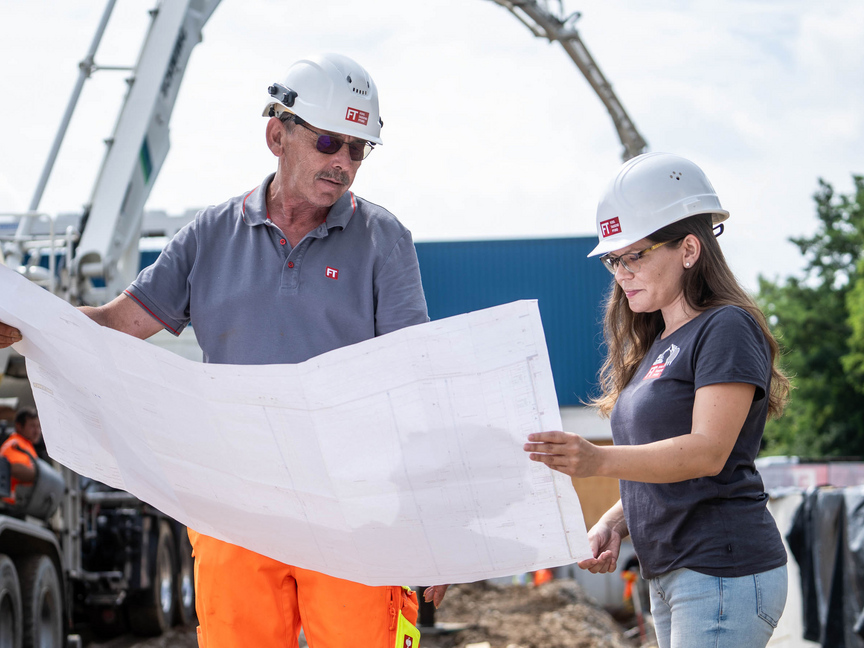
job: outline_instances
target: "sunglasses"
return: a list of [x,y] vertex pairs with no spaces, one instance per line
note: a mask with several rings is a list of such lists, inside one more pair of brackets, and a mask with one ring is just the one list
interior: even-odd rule
[[316,149],[323,154],[330,155],[335,154],[341,149],[344,144],[348,145],[350,159],[356,162],[364,160],[370,154],[375,145],[367,141],[360,140],[347,142],[339,136],[323,134],[316,131],[308,126],[301,120],[295,116],[293,120],[296,124],[317,135]]

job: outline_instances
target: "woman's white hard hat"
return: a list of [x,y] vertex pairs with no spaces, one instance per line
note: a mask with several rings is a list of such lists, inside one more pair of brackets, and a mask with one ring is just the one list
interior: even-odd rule
[[292,64],[283,80],[268,86],[270,97],[262,115],[270,117],[279,116],[285,111],[295,114],[314,127],[331,132],[359,138],[377,144],[382,144],[380,133],[383,122],[380,117],[376,85],[366,70],[352,59],[338,54],[327,53],[304,58]]
[[724,210],[714,189],[704,172],[692,162],[682,157],[670,153],[652,152],[633,157],[623,165],[605,191],[598,205],[596,219],[599,243],[588,256],[596,256],[626,247],[675,222],[697,214],[712,213],[714,225],[729,218],[729,212]]

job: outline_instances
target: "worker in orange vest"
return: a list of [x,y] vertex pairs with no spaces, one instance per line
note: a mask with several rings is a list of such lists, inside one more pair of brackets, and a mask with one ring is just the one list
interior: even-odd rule
[[2,500],[9,504],[15,504],[15,491],[18,484],[28,484],[34,481],[36,474],[35,460],[37,456],[35,445],[39,443],[42,436],[41,426],[37,412],[31,408],[23,408],[16,413],[14,424],[15,431],[0,447],[0,454],[10,462],[11,482],[11,496]]

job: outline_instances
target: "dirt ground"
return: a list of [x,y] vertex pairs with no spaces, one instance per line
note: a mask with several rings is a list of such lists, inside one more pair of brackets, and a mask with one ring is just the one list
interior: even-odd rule
[[[489,583],[480,583],[452,586],[435,616],[436,628],[421,630],[421,648],[466,648],[476,643],[485,648],[633,648],[640,645],[638,638],[628,639],[624,633],[636,620],[631,620],[622,626],[607,612],[596,605],[573,580],[553,580],[538,587],[527,585],[496,585]],[[85,644],[90,648],[197,648],[195,628],[176,628],[162,637],[146,640],[125,636],[109,642]]]
[[589,598],[574,580],[555,580],[536,587],[529,585],[495,585],[488,583],[478,583],[451,587],[435,618],[437,625],[447,626],[456,623],[469,624],[466,629],[454,634],[421,634],[421,648],[465,648],[470,645],[488,643],[490,648],[632,648],[640,643],[624,637],[625,628]]

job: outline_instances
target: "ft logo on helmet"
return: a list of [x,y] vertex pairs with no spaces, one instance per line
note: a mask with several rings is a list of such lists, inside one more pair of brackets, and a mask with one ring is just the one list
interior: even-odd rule
[[348,107],[347,110],[345,120],[355,122],[363,125],[367,125],[369,116],[369,113],[355,108]]
[[616,217],[605,221],[600,222],[600,229],[601,233],[604,238],[621,232],[620,220]]

